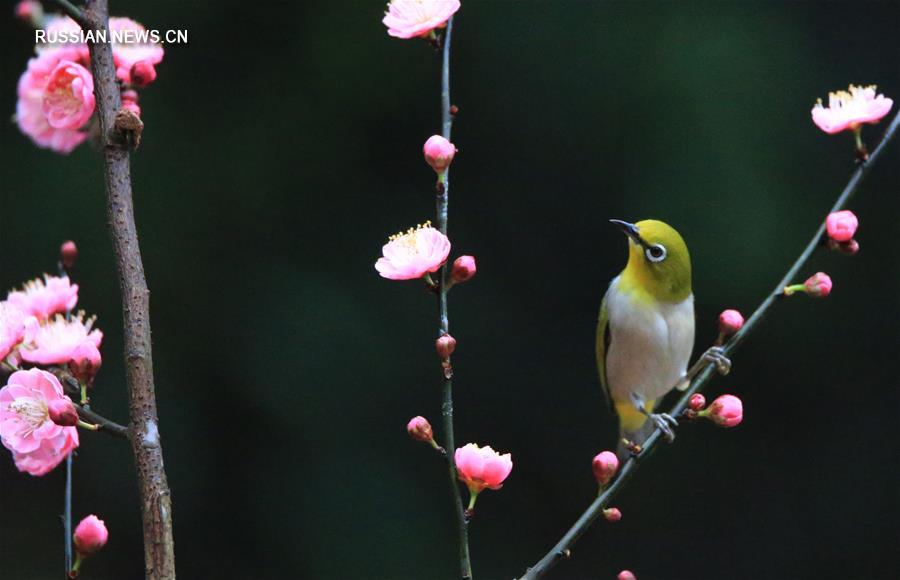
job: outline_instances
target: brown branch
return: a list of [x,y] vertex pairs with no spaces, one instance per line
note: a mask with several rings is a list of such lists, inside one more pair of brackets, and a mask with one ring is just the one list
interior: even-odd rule
[[[104,158],[108,221],[116,257],[122,299],[125,346],[126,381],[129,392],[130,437],[138,476],[142,513],[146,579],[150,580],[175,579],[172,506],[164,465],[158,422],[153,373],[149,305],[149,291],[145,279],[134,216],[130,170],[130,155],[116,127],[116,116],[121,104],[120,87],[117,80],[111,45],[107,43],[90,43],[89,47]],[[88,0],[84,10],[86,28],[108,32],[108,0]]]

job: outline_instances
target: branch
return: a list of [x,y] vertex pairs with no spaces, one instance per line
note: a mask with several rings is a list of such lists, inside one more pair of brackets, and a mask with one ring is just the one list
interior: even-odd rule
[[74,20],[85,29],[91,27],[84,12],[79,8],[67,0],[50,0],[52,4],[56,5],[64,13]]
[[[452,386],[452,370],[448,357],[443,372],[443,394],[442,413],[444,432],[444,444],[447,450],[446,456],[459,538],[460,577],[464,579],[472,578],[472,573],[468,542],[468,522],[460,492],[454,455],[456,447],[454,439]],[[443,42],[442,81],[441,101],[442,117],[442,134],[445,139],[450,140],[453,118],[451,110],[449,73],[450,67],[450,52],[453,17],[448,20]],[[450,268],[446,263],[440,271],[440,280],[438,296],[439,316],[439,335],[449,334],[449,323],[447,297],[449,288]],[[438,183],[436,201],[436,212],[438,228],[441,233],[447,235],[449,192],[449,167],[444,172],[442,180]]]
[[[623,466],[614,482],[600,495],[593,502],[564,536],[536,565],[528,569],[522,580],[533,580],[543,577],[560,559],[569,557],[572,546],[599,516],[630,478],[640,465],[655,449],[662,436],[658,427],[647,439],[639,454],[632,456]],[[784,287],[791,283],[819,245],[825,232],[824,219],[806,247],[784,276],[738,332],[724,346],[724,354],[728,356],[735,352],[746,337],[764,318],[783,292]],[[858,190],[860,184],[892,138],[900,125],[900,113],[894,117],[877,148],[856,170],[831,209],[829,213],[843,209]],[[709,363],[691,383],[689,387],[669,413],[673,417],[679,417],[687,406],[691,396],[702,389],[714,375],[714,363]]]
[[105,432],[111,435],[122,438],[130,438],[130,433],[128,427],[119,424],[108,419],[86,407],[73,403],[78,411],[79,419],[92,424],[100,425],[100,432]]
[[[117,80],[111,45],[107,43],[89,43],[104,158],[108,221],[116,257],[122,300],[126,362],[126,380],[129,393],[130,436],[138,476],[143,525],[145,575],[148,580],[175,579],[172,505],[163,461],[158,422],[153,371],[148,287],[146,283],[135,223],[130,172],[130,156],[116,127],[116,116],[121,104],[120,87]],[[88,0],[84,14],[91,29],[108,30],[108,0]]]

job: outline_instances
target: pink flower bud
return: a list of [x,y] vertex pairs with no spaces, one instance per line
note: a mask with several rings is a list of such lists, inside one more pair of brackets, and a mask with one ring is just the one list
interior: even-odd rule
[[604,518],[608,521],[614,523],[620,521],[622,517],[621,511],[617,508],[613,507],[614,508],[608,508],[603,511]]
[[605,485],[609,483],[616,474],[619,464],[616,454],[609,451],[604,451],[595,456],[592,461],[592,467],[595,478],[600,485]]
[[459,257],[454,261],[451,273],[451,278],[454,283],[460,283],[465,282],[472,278],[476,272],[476,262],[474,256],[465,255]]
[[425,442],[431,442],[433,439],[433,431],[431,425],[424,417],[416,416],[410,420],[407,426],[407,430],[411,438],[418,441]]
[[75,378],[85,385],[91,385],[102,363],[101,355],[97,347],[93,341],[86,340],[73,350],[68,365],[70,371]]
[[706,404],[705,396],[699,393],[694,393],[689,400],[688,406],[691,410],[695,411],[699,411],[703,409]]
[[742,422],[742,402],[738,397],[726,394],[715,399],[708,409],[700,412],[699,415],[709,419],[719,426],[724,427],[734,427]]
[[858,242],[854,239],[844,242],[838,242],[832,239],[828,239],[828,245],[829,249],[838,251],[843,254],[852,256],[858,253],[860,246]]
[[124,90],[121,95],[121,109],[129,111],[140,117],[141,115],[141,109],[138,103],[138,93],[133,90]]
[[456,148],[450,141],[439,135],[434,135],[427,140],[423,147],[423,151],[426,162],[439,174],[443,173],[450,165],[456,153]]
[[34,0],[22,0],[16,4],[14,11],[15,17],[22,22],[28,24],[37,28],[41,26],[44,14],[41,2]]
[[827,234],[832,239],[838,242],[847,242],[853,238],[858,227],[858,219],[852,211],[846,210],[830,213],[825,220]]
[[449,358],[455,350],[457,342],[450,334],[444,334],[436,340],[436,350],[439,356],[443,361]]
[[727,309],[720,314],[718,319],[720,332],[724,335],[730,335],[735,333],[742,328],[745,319],[739,311],[732,309]]
[[617,576],[617,580],[636,580],[636,576],[630,571],[626,570],[622,570]]
[[108,531],[103,521],[98,518],[94,515],[90,515],[81,520],[74,532],[74,542],[76,550],[81,557],[86,557],[98,551],[107,543],[108,537]]
[[135,63],[130,70],[132,84],[138,87],[144,87],[152,83],[157,78],[157,73],[153,64],[150,61],[142,60]]
[[65,427],[72,427],[77,425],[79,418],[77,410],[74,405],[68,397],[64,397],[48,401],[47,405],[49,417],[53,423]]
[[804,287],[807,294],[813,297],[825,297],[829,295],[833,286],[831,278],[825,273],[819,272],[814,275],[804,282]]
[[74,241],[69,240],[63,243],[60,248],[60,260],[66,270],[69,270],[73,268],[77,259],[78,255],[77,247]]

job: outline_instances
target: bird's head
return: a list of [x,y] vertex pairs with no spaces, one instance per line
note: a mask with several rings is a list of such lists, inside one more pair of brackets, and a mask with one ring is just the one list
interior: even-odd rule
[[680,302],[691,295],[691,264],[688,249],[682,237],[674,228],[663,222],[656,220],[644,220],[633,224],[619,220],[609,220],[618,225],[629,238],[629,257],[627,265],[622,274],[622,283],[628,288],[640,290],[659,301],[670,302]]

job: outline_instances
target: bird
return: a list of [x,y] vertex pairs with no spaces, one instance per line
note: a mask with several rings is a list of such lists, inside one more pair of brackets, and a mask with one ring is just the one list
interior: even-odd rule
[[654,411],[662,398],[675,388],[683,390],[689,386],[691,378],[712,361],[722,375],[729,371],[731,364],[719,347],[711,347],[690,370],[688,364],[694,347],[695,327],[694,298],[692,291],[691,261],[687,245],[677,230],[662,221],[649,219],[634,223],[610,219],[628,236],[628,261],[623,271],[611,281],[601,303],[596,334],[596,354],[600,381],[607,398],[619,418],[620,430],[618,453],[620,458],[635,453],[657,427],[670,442],[675,438],[673,427],[678,425],[676,418]]

